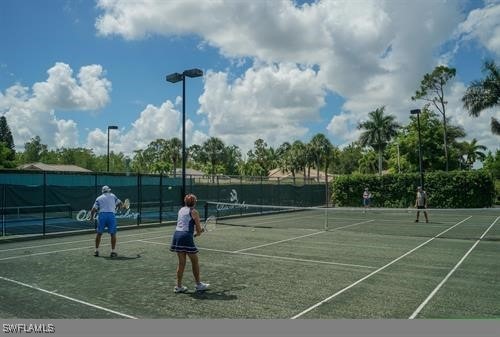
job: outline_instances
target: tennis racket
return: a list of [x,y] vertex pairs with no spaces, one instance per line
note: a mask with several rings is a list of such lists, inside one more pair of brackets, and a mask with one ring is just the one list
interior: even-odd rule
[[212,231],[216,229],[216,217],[214,216],[209,216],[205,221],[202,226],[202,231],[204,232],[208,232]]
[[127,198],[126,198],[123,203],[123,208],[127,210],[130,208],[130,200]]

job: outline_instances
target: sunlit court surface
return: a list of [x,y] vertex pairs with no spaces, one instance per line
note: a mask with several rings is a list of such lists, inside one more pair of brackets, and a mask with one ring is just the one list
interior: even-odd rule
[[219,203],[207,206],[207,215],[217,216],[216,228],[195,239],[199,250],[202,280],[210,283],[210,290],[203,292],[195,292],[189,261],[184,276],[184,284],[189,288],[186,293],[174,294],[177,257],[169,248],[174,225],[150,226],[118,231],[117,258],[109,258],[109,236],[103,235],[99,257],[94,257],[94,234],[89,232],[75,235],[18,241],[0,240],[0,316],[4,319],[26,318],[37,319],[223,319],[494,319],[500,317],[500,270],[498,263],[500,252],[500,209],[446,210],[428,210],[430,221],[414,222],[416,210],[370,209],[365,213],[360,209],[285,208],[246,205],[237,209]]

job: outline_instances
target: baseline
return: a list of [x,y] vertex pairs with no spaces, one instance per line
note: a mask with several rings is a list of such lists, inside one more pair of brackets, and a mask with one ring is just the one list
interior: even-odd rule
[[64,295],[60,294],[41,288],[8,278],[0,276],[0,280],[3,280],[9,282],[26,287],[51,295],[59,297],[78,303],[91,307],[115,314],[122,317],[132,319],[138,319],[137,317],[133,316],[123,313],[110,309],[97,305],[81,300],[77,299]]

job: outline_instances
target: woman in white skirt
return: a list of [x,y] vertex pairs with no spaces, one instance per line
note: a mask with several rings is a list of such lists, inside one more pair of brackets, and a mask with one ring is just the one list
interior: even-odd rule
[[177,283],[174,289],[174,293],[181,293],[186,292],[188,288],[182,285],[182,280],[187,258],[188,256],[192,265],[192,270],[195,281],[195,291],[203,291],[208,289],[209,285],[200,281],[200,270],[198,256],[198,250],[194,242],[194,236],[198,236],[201,235],[202,231],[199,214],[195,207],[197,200],[196,196],[193,194],[187,194],[184,199],[185,206],[179,210],[178,215],[176,230],[173,236],[170,252],[176,252],[178,257],[177,276]]

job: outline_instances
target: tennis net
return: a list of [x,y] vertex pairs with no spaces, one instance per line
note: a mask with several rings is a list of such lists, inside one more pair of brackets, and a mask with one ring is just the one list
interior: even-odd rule
[[297,228],[315,230],[334,231],[338,230],[377,235],[385,235],[423,237],[433,237],[449,228],[443,235],[438,236],[442,238],[469,239],[479,239],[489,226],[487,240],[500,240],[500,208],[462,209],[426,209],[428,223],[422,209],[419,215],[419,223],[415,222],[418,209],[409,208],[371,208],[367,210],[360,208],[293,207],[287,206],[256,205],[213,202],[207,202],[205,208],[205,217],[215,216],[218,224],[233,226],[286,229]]

